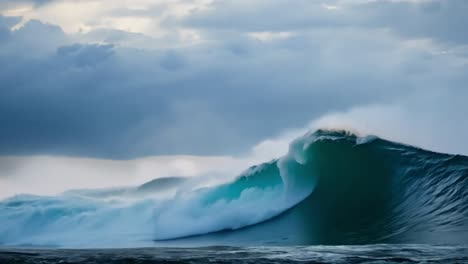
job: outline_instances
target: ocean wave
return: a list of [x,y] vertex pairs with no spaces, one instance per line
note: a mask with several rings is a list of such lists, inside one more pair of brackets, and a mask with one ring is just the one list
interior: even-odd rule
[[[108,190],[90,190],[70,191],[58,196],[47,197],[26,195],[16,196],[0,202],[0,243],[7,245],[20,245],[74,247],[95,247],[144,246],[153,243],[166,244],[175,239],[180,243],[209,244],[285,244],[292,245],[328,244],[405,243],[468,243],[468,157],[435,153],[410,146],[387,141],[374,136],[360,137],[345,131],[318,130],[300,137],[291,143],[288,154],[278,159],[249,168],[232,182],[206,188],[190,187],[193,182],[179,177],[158,179],[140,186]],[[158,195],[169,191],[170,195]]]

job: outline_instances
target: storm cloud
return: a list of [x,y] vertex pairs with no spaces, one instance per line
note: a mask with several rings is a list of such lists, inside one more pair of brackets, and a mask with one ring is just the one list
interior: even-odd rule
[[[374,105],[416,104],[423,94],[443,94],[429,101],[434,106],[417,117],[431,116],[443,110],[443,119],[452,112],[467,113],[459,104],[451,104],[451,98],[466,98],[467,68],[466,35],[461,28],[466,22],[466,1],[379,1],[356,3],[341,1],[323,3],[318,1],[255,1],[215,1],[206,8],[194,9],[183,16],[163,17],[159,25],[167,30],[193,30],[198,37],[198,41],[186,41],[181,38],[161,37],[109,28],[93,28],[85,33],[66,33],[60,26],[33,19],[19,26],[20,18],[0,17],[0,155],[50,154],[123,159],[162,154],[233,155],[247,152],[255,143],[293,128],[300,128],[311,121],[333,113],[344,113],[349,110]],[[132,12],[132,16],[149,16],[150,12]]]
[[180,21],[168,21],[168,23],[182,23],[186,26],[217,31],[222,30],[253,32],[260,32],[264,31],[273,32],[300,32],[323,29],[332,30],[337,28],[352,29],[363,29],[367,28],[382,29],[389,29],[403,37],[412,39],[423,38],[428,38],[443,42],[458,43],[468,43],[468,34],[464,33],[464,28],[468,21],[466,14],[468,10],[468,2],[461,0],[455,0],[439,1],[435,0],[421,1],[393,1],[389,0],[375,1],[313,1],[301,0],[292,2],[284,0],[271,2],[266,0],[255,1],[239,0],[241,1],[227,0],[225,1],[214,1],[208,9],[196,10]]

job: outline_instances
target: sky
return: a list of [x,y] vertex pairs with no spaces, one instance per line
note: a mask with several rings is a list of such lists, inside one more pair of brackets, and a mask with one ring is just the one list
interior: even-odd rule
[[[61,191],[66,188],[134,184],[167,174],[197,175],[214,171],[227,173],[285,154],[289,141],[308,130],[320,128],[346,128],[364,134],[371,134],[437,151],[458,154],[468,154],[468,123],[467,119],[468,79],[468,0],[325,0],[317,1],[255,0],[136,0],[132,1],[92,0],[0,0],[0,189],[9,194],[35,191],[30,182],[58,181],[54,188],[41,188],[46,193]],[[156,164],[144,173],[135,172],[149,159]],[[116,173],[115,168],[121,166],[127,167],[128,174]]]

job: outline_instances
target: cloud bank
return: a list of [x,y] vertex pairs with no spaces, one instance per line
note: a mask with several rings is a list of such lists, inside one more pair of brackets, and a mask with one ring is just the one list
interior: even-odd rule
[[467,154],[468,144],[462,139],[468,132],[466,119],[468,36],[463,27],[467,22],[468,3],[462,0],[434,1],[274,1],[169,1],[162,3],[139,0],[131,4],[104,0],[86,1],[3,1],[0,8],[0,155],[28,157],[32,155],[60,156],[112,159],[131,159],[157,155],[199,155],[244,157],[254,155],[256,160],[272,158],[285,152],[288,140],[306,129],[327,126],[353,129],[443,152]]

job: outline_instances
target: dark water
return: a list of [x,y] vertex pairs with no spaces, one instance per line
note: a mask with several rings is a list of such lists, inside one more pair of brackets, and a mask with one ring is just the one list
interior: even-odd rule
[[437,153],[377,138],[360,138],[346,132],[326,131],[318,131],[292,142],[289,154],[281,159],[253,167],[232,183],[214,188],[203,197],[211,202],[221,198],[235,200],[240,196],[243,190],[250,188],[266,188],[280,184],[284,185],[285,192],[300,193],[304,190],[313,190],[306,198],[272,219],[239,229],[194,236],[181,240],[193,245],[210,245],[217,244],[241,246],[274,245],[321,245],[406,244],[468,244],[468,157]]
[[464,246],[401,245],[368,245],[366,246],[320,246],[298,247],[251,247],[247,248],[237,247],[174,248],[111,249],[101,250],[76,250],[54,249],[43,250],[29,249],[0,249],[0,263],[114,263],[238,263],[468,263],[468,247]]

